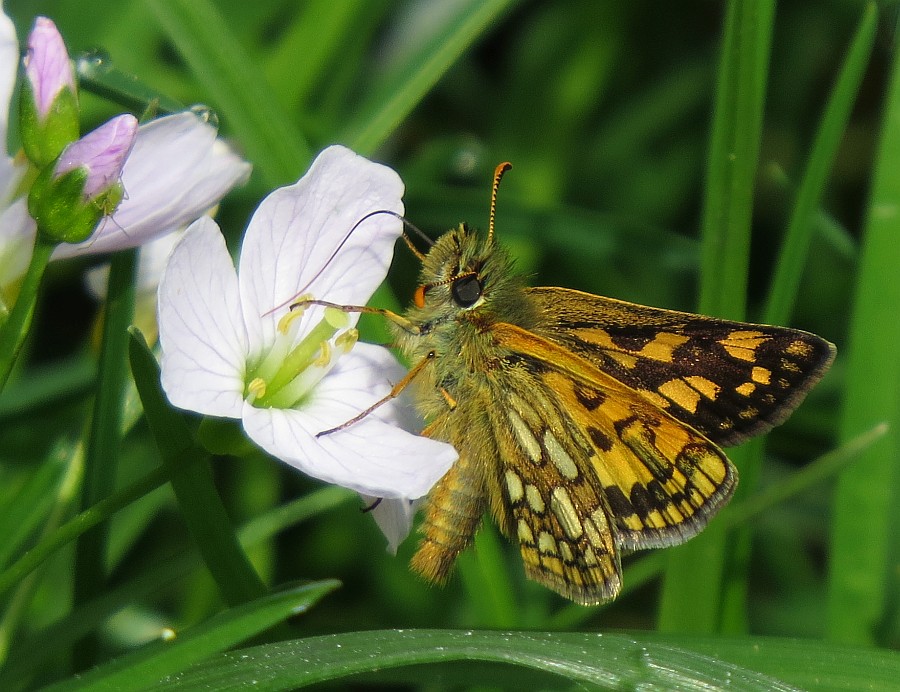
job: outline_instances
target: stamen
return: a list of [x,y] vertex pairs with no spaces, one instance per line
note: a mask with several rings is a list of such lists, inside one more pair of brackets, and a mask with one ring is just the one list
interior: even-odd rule
[[319,355],[312,361],[312,366],[322,368],[327,367],[331,360],[331,352],[332,350],[330,341],[324,341],[321,345]]
[[262,378],[258,377],[252,380],[247,386],[247,399],[251,404],[258,399],[266,395],[266,383]]
[[281,317],[278,322],[277,327],[278,332],[284,335],[288,334],[290,327],[298,318],[302,317],[304,311],[302,308],[297,310],[291,310]]
[[341,349],[343,353],[348,353],[358,341],[359,335],[359,331],[355,328],[349,328],[340,334],[335,338],[334,343],[337,348]]
[[326,322],[337,330],[346,327],[349,323],[350,319],[348,313],[330,306],[325,308],[324,317]]

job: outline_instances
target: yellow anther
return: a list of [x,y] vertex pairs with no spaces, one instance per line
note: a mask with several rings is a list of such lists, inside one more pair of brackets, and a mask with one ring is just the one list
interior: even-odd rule
[[259,398],[265,395],[267,387],[265,380],[259,377],[256,377],[247,385],[247,398],[251,404],[252,403]]
[[348,353],[358,341],[359,333],[356,328],[349,328],[337,336],[334,341],[335,346],[342,350],[344,353]]
[[304,311],[302,310],[291,310],[281,317],[277,325],[277,330],[282,334],[287,334],[292,323],[298,318],[302,317]]
[[331,343],[328,341],[323,341],[319,353],[312,363],[313,366],[323,368],[327,366],[331,359],[332,352]]

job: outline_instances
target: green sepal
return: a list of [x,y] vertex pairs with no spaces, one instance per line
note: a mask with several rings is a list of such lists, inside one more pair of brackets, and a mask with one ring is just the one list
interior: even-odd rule
[[258,454],[257,448],[249,441],[244,433],[239,421],[231,419],[209,418],[203,418],[197,433],[198,442],[209,452],[216,455],[227,455],[237,457],[245,457],[251,454]]
[[79,110],[76,95],[69,87],[65,87],[58,93],[45,117],[41,119],[38,113],[32,87],[28,79],[22,81],[22,91],[19,103],[20,128],[23,148],[28,159],[38,168],[44,168],[54,161],[60,155],[67,145],[77,140],[80,134],[79,119]]
[[85,200],[83,194],[89,172],[82,166],[57,177],[54,176],[54,166],[50,165],[44,168],[35,181],[28,196],[28,211],[37,223],[38,231],[48,240],[52,242],[78,243],[87,239],[94,231],[107,210],[106,205],[95,200]]

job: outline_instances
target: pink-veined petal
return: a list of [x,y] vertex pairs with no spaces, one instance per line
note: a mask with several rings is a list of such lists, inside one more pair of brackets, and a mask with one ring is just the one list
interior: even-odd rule
[[405,432],[391,423],[399,417],[393,409],[400,404],[395,401],[386,403],[361,420],[341,430],[317,438],[315,434],[347,422],[389,392],[391,386],[404,372],[386,349],[366,344],[357,344],[352,352],[342,356],[333,370],[319,383],[299,410],[258,409],[246,404],[242,422],[249,437],[269,453],[312,476],[375,497],[416,499],[426,494],[459,456],[450,445]]
[[[320,153],[305,176],[296,184],[276,190],[264,200],[253,216],[244,238],[239,269],[242,301],[251,341],[251,353],[259,352],[273,341],[278,320],[288,309],[285,304],[302,289],[312,292],[316,298],[343,304],[364,304],[384,278],[391,261],[394,243],[402,229],[402,224],[392,216],[380,214],[365,220],[351,233],[351,229],[370,212],[387,209],[402,215],[403,183],[391,168],[370,161],[341,146],[331,146]],[[321,310],[311,309],[303,318],[297,333],[299,338],[320,318]],[[351,323],[355,324],[358,314],[350,314]]]
[[160,330],[162,385],[171,403],[178,407],[209,415],[240,418],[243,404],[246,351],[246,335],[242,321],[235,268],[218,227],[209,217],[202,217],[188,228],[184,236],[174,249],[161,279],[158,296],[158,317]]
[[124,164],[133,147],[138,126],[137,120],[132,114],[123,114],[113,118],[66,147],[55,164],[55,173],[57,177],[77,168],[87,168],[87,179],[84,186],[83,195],[86,200],[94,198],[119,182]]
[[34,26],[28,37],[28,48],[24,61],[26,77],[31,84],[37,112],[41,121],[45,118],[59,93],[67,86],[74,95],[76,88],[74,74],[65,44],[54,22],[48,18],[39,16],[35,20]]
[[121,177],[124,197],[112,216],[103,220],[97,230],[88,241],[77,245],[61,247],[53,257],[103,253],[137,246],[189,224],[214,206],[234,187],[246,181],[251,169],[250,164],[243,160],[226,144],[217,138],[217,129],[193,112],[183,112],[154,120],[139,127],[133,148],[125,164]]

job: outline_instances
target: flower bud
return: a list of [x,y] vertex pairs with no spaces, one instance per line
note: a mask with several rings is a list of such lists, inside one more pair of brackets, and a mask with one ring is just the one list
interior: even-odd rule
[[30,192],[28,202],[29,212],[36,221],[40,232],[54,242],[78,243],[88,239],[104,216],[111,215],[122,199],[123,191],[120,181],[122,169],[133,145],[137,130],[137,120],[130,114],[118,116],[66,147],[54,164],[45,168],[37,178]]
[[46,17],[38,17],[28,39],[27,52],[23,62],[25,75],[20,102],[20,116],[23,147],[27,156],[38,168],[42,168],[57,158],[66,146],[78,138],[79,126],[77,94],[73,69],[62,38],[53,22]]

